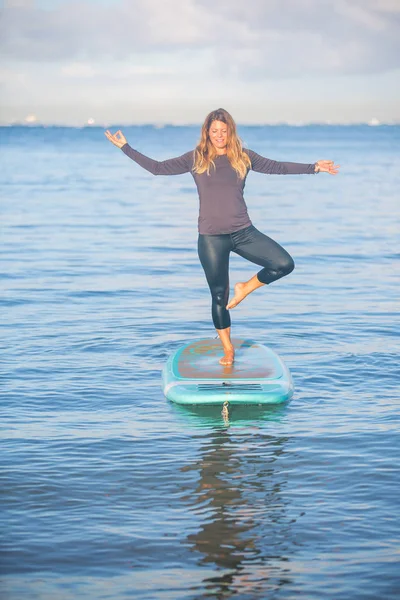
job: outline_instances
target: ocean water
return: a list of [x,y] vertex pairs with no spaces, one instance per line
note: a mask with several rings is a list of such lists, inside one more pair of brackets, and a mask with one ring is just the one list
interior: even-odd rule
[[[291,275],[252,294],[232,312],[233,333],[271,346],[285,361],[293,374],[295,394],[290,404],[276,408],[232,407],[226,422],[219,408],[182,408],[163,398],[159,373],[169,353],[193,338],[213,336],[209,292],[196,254],[198,200],[191,175],[157,178],[142,170],[106,139],[101,128],[1,127],[1,382],[2,506],[1,586],[3,599],[71,600],[75,598],[157,600],[200,599],[396,599],[400,589],[399,548],[399,307],[400,127],[394,126],[239,127],[245,145],[270,158],[308,163],[325,157],[341,164],[340,176],[271,176],[249,173],[245,192],[250,215],[255,226],[282,244],[293,256],[297,267]],[[159,160],[180,154],[194,147],[199,135],[198,127],[123,127],[130,145]],[[234,255],[231,260],[231,284],[255,274],[255,266]]]

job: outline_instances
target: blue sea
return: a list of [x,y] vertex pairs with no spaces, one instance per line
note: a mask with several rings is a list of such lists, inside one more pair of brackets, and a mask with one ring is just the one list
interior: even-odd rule
[[[9,600],[126,600],[270,599],[275,600],[396,600],[400,593],[399,459],[400,333],[399,321],[400,126],[238,126],[244,145],[269,158],[306,163],[329,158],[342,166],[338,176],[272,176],[250,173],[244,191],[253,224],[288,249],[297,266],[290,276],[256,291],[232,312],[233,334],[268,345],[283,358],[291,371],[296,389],[292,401],[281,407],[232,407],[225,421],[219,408],[182,408],[164,399],[159,374],[169,354],[192,339],[213,337],[209,291],[197,255],[198,200],[192,176],[154,177],[136,165],[106,139],[102,127],[1,127],[1,411],[2,598]],[[195,147],[200,127],[121,127],[131,146],[159,160],[178,155]],[[235,255],[231,258],[231,284],[250,278],[258,268]]]

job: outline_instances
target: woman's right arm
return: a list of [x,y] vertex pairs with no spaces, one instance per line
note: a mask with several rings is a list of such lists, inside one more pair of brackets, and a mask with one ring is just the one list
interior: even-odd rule
[[142,167],[154,175],[176,175],[190,172],[193,166],[193,152],[191,151],[184,154],[178,157],[165,160],[166,161],[157,161],[140,153],[129,145],[120,130],[114,136],[107,130],[105,133],[106,137],[115,145],[121,149],[126,155]]

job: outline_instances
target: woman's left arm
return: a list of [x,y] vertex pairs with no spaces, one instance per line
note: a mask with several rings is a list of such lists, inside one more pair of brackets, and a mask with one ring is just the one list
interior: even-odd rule
[[319,160],[312,164],[275,161],[264,157],[251,150],[246,150],[251,161],[251,167],[254,171],[267,174],[278,174],[282,175],[291,174],[313,174],[321,172],[326,172],[336,176],[340,165],[334,165],[334,162],[329,160]]

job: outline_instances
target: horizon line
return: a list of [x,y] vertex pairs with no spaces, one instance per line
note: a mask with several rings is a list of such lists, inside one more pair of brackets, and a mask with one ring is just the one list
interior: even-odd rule
[[[77,129],[90,128],[94,129],[99,128],[106,128],[119,126],[128,127],[151,127],[157,129],[162,129],[168,127],[201,127],[202,123],[189,122],[187,123],[161,122],[145,122],[139,123],[129,122],[110,122],[73,124],[61,123],[42,123],[39,121],[32,122],[20,121],[14,121],[7,123],[0,123],[0,127],[15,127],[38,128],[54,127],[77,128]],[[322,121],[308,121],[291,122],[287,121],[251,123],[236,123],[238,127],[273,127],[280,126],[297,127],[320,126],[368,126],[372,127],[381,126],[396,126],[400,125],[400,120],[395,120],[381,121],[377,119],[371,119],[368,121],[346,121],[342,122]]]

